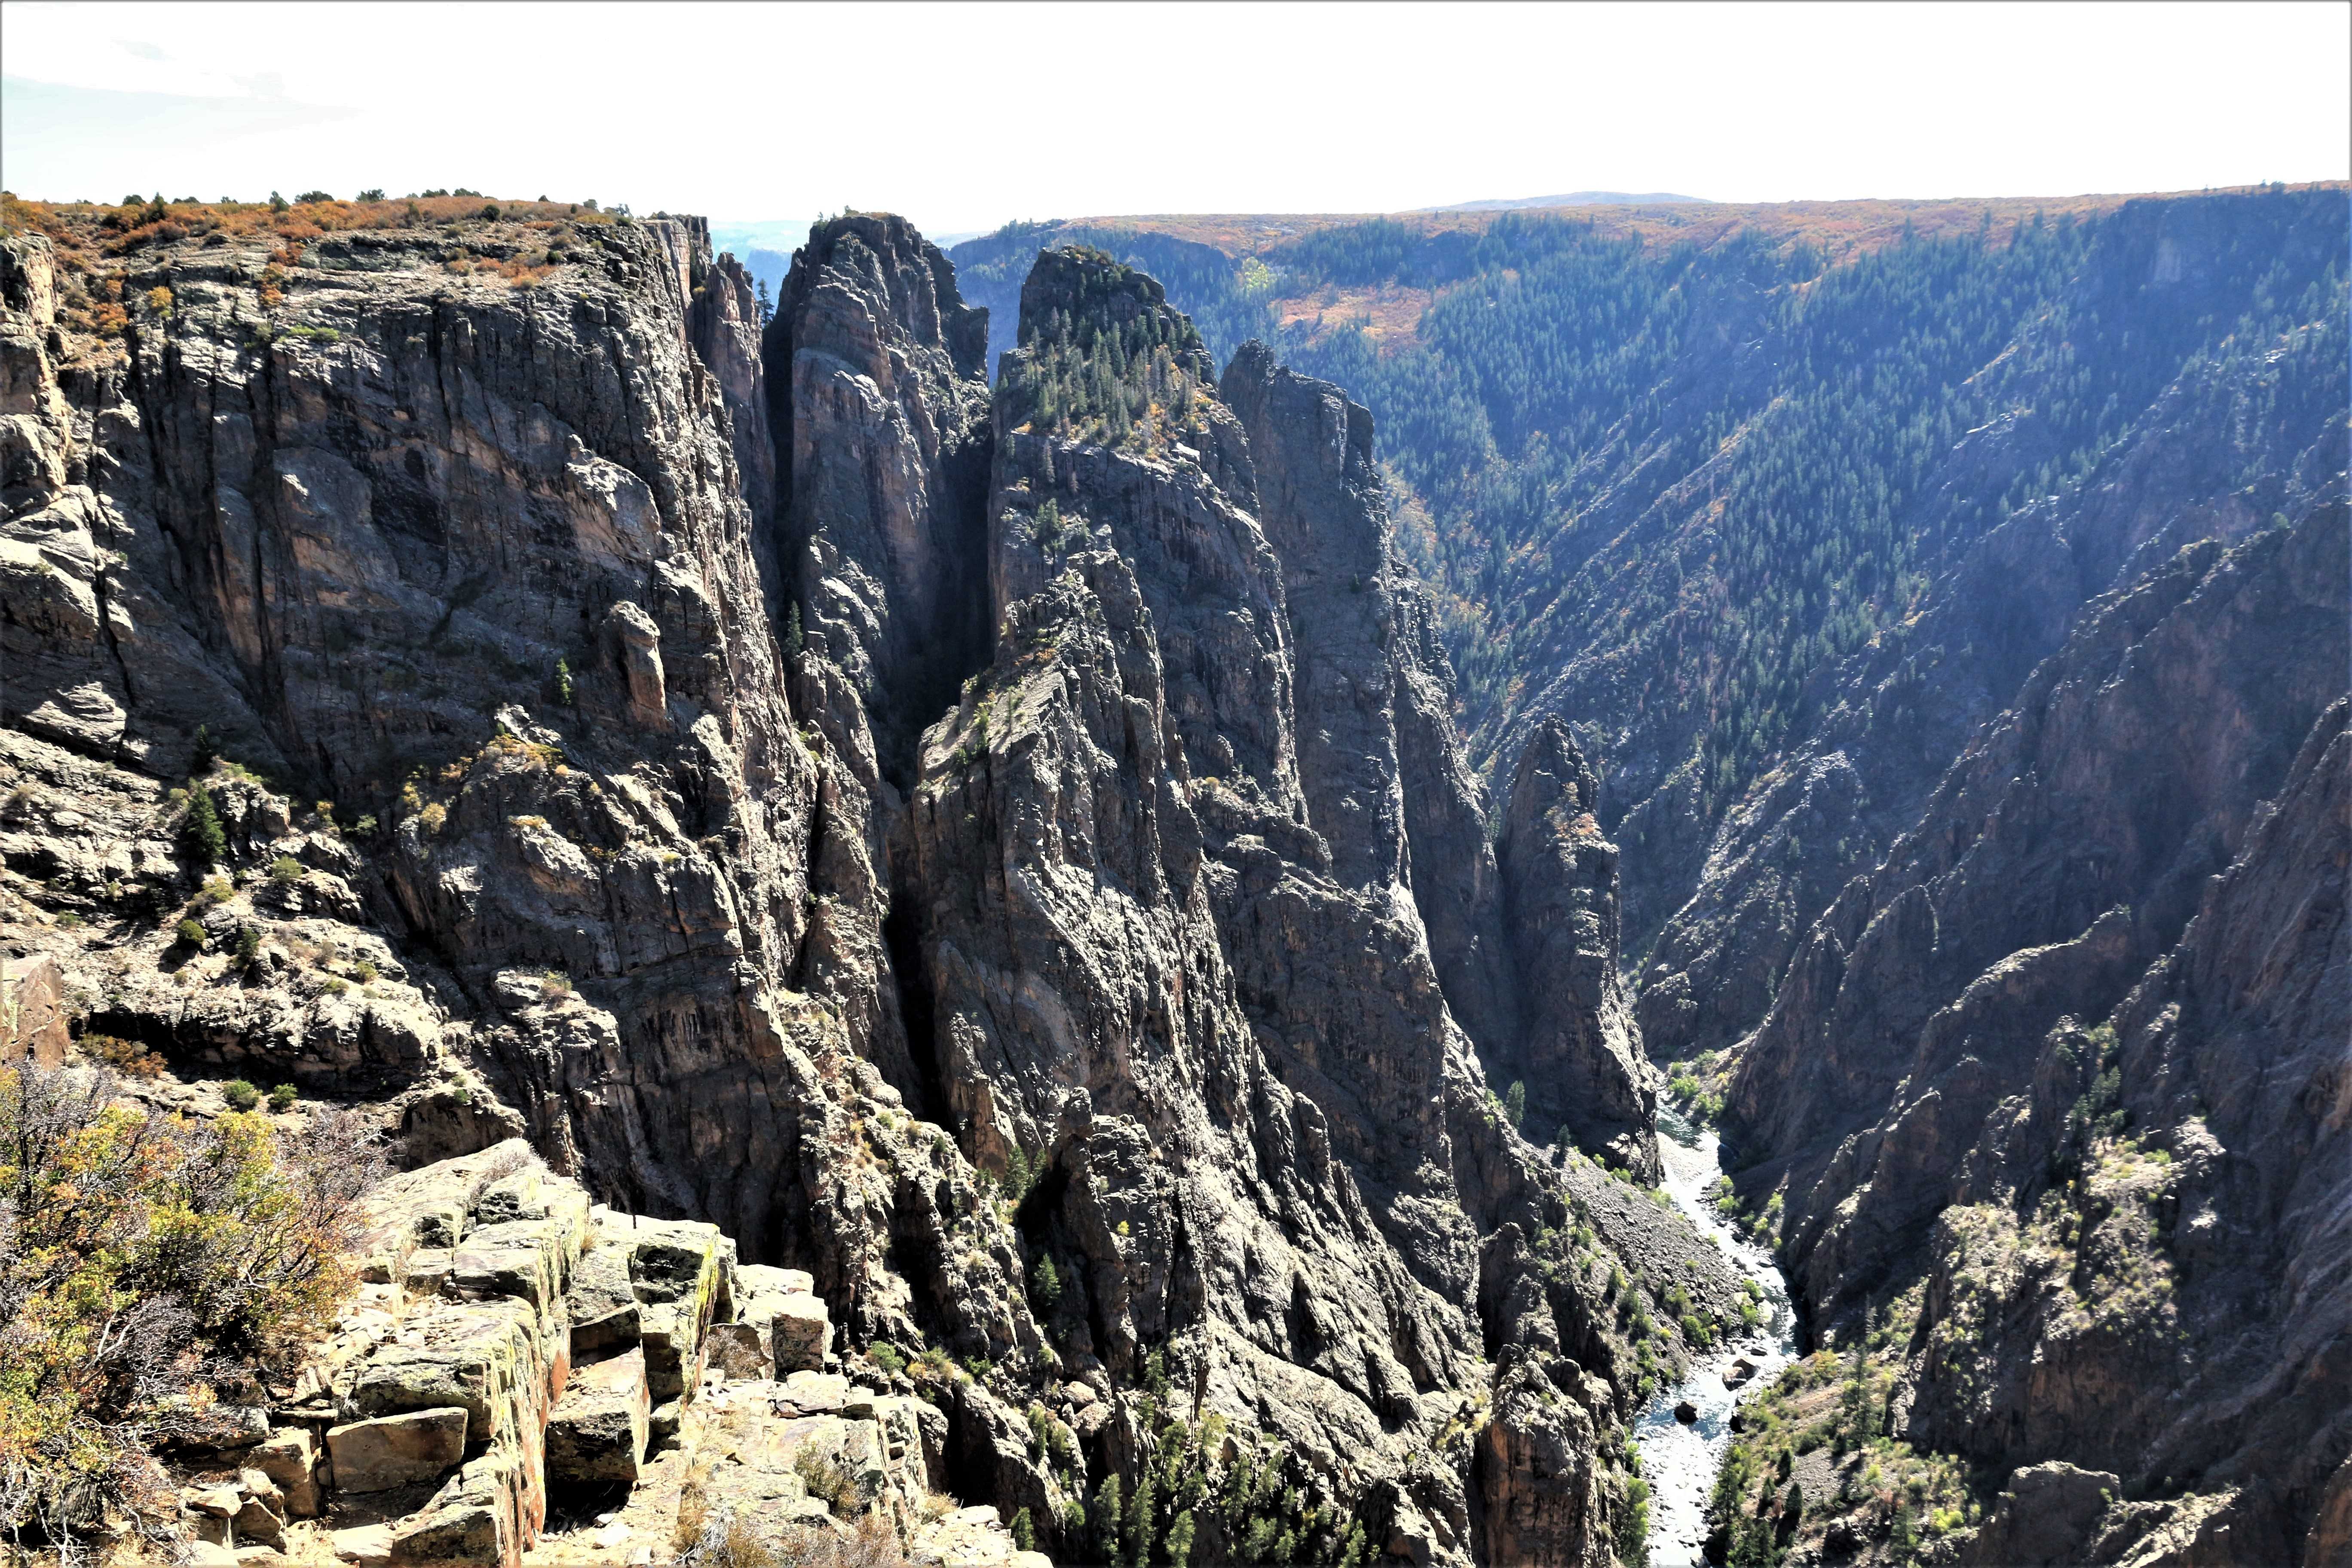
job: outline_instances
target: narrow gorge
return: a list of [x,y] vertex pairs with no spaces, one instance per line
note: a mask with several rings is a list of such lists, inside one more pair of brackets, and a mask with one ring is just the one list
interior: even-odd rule
[[[352,1293],[315,1340],[205,1364],[203,1395],[127,1419],[116,1479],[47,1489],[10,1472],[11,1528],[26,1549],[135,1535],[163,1561],[728,1564],[738,1534],[927,1563],[1606,1564],[1653,1561],[2220,1563],[2352,1562],[2352,1007],[2344,277],[2310,210],[2263,207],[2260,242],[2223,203],[2188,197],[2066,252],[2075,308],[2190,279],[2201,318],[2096,387],[2113,429],[2092,460],[1995,521],[1944,521],[2073,450],[2032,421],[2043,381],[2106,374],[2042,349],[2059,310],[1985,352],[2022,415],[1949,432],[1903,504],[1930,511],[1906,611],[1811,670],[1796,719],[1716,793],[1698,720],[1628,673],[1676,657],[1643,616],[1542,611],[1508,701],[1464,689],[1458,582],[1425,549],[1431,500],[1330,368],[1330,342],[1207,342],[1179,298],[1111,249],[1023,241],[1016,296],[968,302],[950,257],[894,215],[848,212],[812,226],[773,302],[697,218],[458,199],[152,211],[6,203],[0,236],[0,903],[8,1093],[24,1125],[90,1080],[156,1126],[223,1128],[350,1171]],[[1761,394],[1738,426],[1643,432],[1664,394],[1629,393],[1601,496],[1560,554],[1698,584],[1709,474],[1778,429]],[[1685,1389],[1706,1386],[1706,1473],[1644,1476]],[[1664,388],[1762,374],[1723,326],[1655,368]],[[1756,328],[1762,294],[1817,287],[1761,271],[1709,305]],[[2253,298],[2310,309],[2262,338]],[[217,1347],[166,1322],[187,1367]],[[1720,451],[1670,477],[1700,428]]]

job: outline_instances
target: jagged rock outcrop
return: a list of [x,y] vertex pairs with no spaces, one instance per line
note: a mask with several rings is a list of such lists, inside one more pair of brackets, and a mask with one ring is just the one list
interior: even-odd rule
[[938,1094],[910,1034],[926,1031],[929,1006],[909,937],[892,924],[892,839],[900,830],[919,731],[951,700],[956,682],[984,659],[989,632],[982,580],[990,427],[984,368],[985,313],[963,307],[945,258],[896,216],[851,214],[814,226],[788,277],[764,345],[779,487],[774,518],[761,536],[780,564],[776,621],[783,631],[796,703],[820,752],[819,802],[810,850],[812,921],[793,969],[795,984],[826,998],[841,1016],[857,1052],[919,1109],[935,1110]]
[[[1981,1140],[1985,1152],[1939,1225],[1912,1378],[1911,1432],[1939,1446],[2021,1465],[2049,1456],[2117,1470],[2139,1491],[2188,1491],[2221,1505],[2198,1521],[2202,1543],[2242,1561],[2332,1562],[2350,1544],[2321,1505],[2352,1448],[2352,1156],[2347,1146],[2345,1039],[2352,1034],[2352,925],[2345,916],[2346,873],[2352,868],[2352,739],[2340,697],[2312,729],[2284,784],[2246,828],[2234,863],[2204,885],[2197,913],[2176,948],[2150,966],[2103,1027],[2053,1030],[2035,1060],[2031,1089],[2006,1100]],[[2104,1521],[2109,1535],[2142,1536],[2161,1521],[2121,1512]]]
[[845,674],[877,730],[897,732],[881,740],[884,768],[903,786],[911,759],[905,742],[948,703],[957,681],[983,657],[990,628],[975,585],[984,566],[984,515],[980,503],[989,468],[986,313],[962,305],[950,262],[901,217],[854,213],[816,226],[795,257],[765,345],[782,489],[778,533],[789,589],[803,606],[805,637]]
[[2103,1017],[2147,963],[2179,938],[2205,879],[2225,867],[2256,805],[2283,781],[2295,743],[2342,687],[2346,630],[2338,584],[2346,551],[2346,511],[2336,505],[2229,551],[2211,541],[2190,546],[2133,588],[2107,597],[1953,768],[1918,823],[1816,923],[1767,1021],[1743,1052],[1728,1111],[1756,1151],[1801,1163],[1837,1152],[1820,1194],[1807,1195],[1816,1164],[1796,1182],[1789,1237],[1822,1296],[1866,1288],[1873,1268],[1934,1211],[1934,1196],[1999,1094],[2021,1081],[2040,1038],[2060,1016]]
[[[707,1223],[648,1221],[601,1208],[517,1141],[396,1175],[369,1197],[361,1294],[273,1408],[240,1411],[213,1446],[184,1454],[184,1512],[198,1552],[258,1544],[302,1553],[315,1542],[346,1562],[388,1564],[667,1561],[708,1530],[737,1526],[774,1541],[794,1528],[848,1533],[867,1518],[922,1563],[946,1560],[1029,1566],[1001,1525],[943,1500],[949,1420],[864,1362],[877,1386],[842,1377],[807,1274],[736,1267],[734,1243]],[[815,1365],[730,1367],[714,1352],[732,1329],[756,1332],[784,1311],[816,1324]],[[610,1523],[555,1528],[550,1510],[635,1486]]]
[[2084,1562],[2165,1546],[2174,1560],[2311,1561],[2304,1539],[2352,1441],[2344,1421],[2352,1315],[2344,1227],[2352,1193],[2340,1144],[2346,1000],[2343,910],[2347,510],[2338,501],[2230,549],[2205,540],[2088,608],[2068,641],[1955,763],[1919,821],[1814,924],[1764,1025],[1741,1048],[1728,1111],[1756,1162],[1741,1185],[1784,1194],[1783,1256],[1823,1320],[1925,1275],[1901,1390],[1890,1401],[1911,1440],[1999,1466],[2053,1459],[2116,1471],[2137,1500],[2100,1518]]
[[[1600,1562],[1623,1504],[1596,1436],[1625,1416],[1623,1373],[1589,1278],[1538,1257],[1537,1236],[1598,1208],[1537,1158],[1500,1118],[1432,957],[1415,893],[1424,885],[1454,896],[1452,931],[1475,933],[1500,889],[1481,835],[1459,853],[1478,798],[1456,760],[1454,795],[1421,815],[1457,837],[1421,876],[1401,752],[1450,731],[1399,601],[1363,411],[1248,348],[1213,388],[1202,378],[1188,322],[1166,310],[1156,286],[1100,256],[1074,249],[1040,258],[998,394],[991,583],[998,592],[996,659],[927,739],[911,816],[942,1081],[983,1161],[1043,1171],[1019,1224],[1066,1284],[1043,1331],[1071,1364],[1132,1377],[1142,1348],[1162,1342],[1199,1407],[1284,1436],[1330,1497],[1364,1500],[1407,1555]],[[1519,1371],[1503,1431],[1451,1475],[1412,1458],[1452,1418],[1482,1345]],[[1503,956],[1466,941],[1454,948],[1465,976]],[[1565,1422],[1555,1409],[1563,1387],[1584,1413]]]
[[[232,1076],[370,1107],[412,1171],[385,1199],[406,1216],[287,1436],[253,1434],[273,1468],[198,1509],[226,1536],[249,1509],[401,1505],[354,1551],[509,1561],[541,1525],[549,1486],[633,1483],[620,1522],[660,1535],[707,1478],[670,1457],[704,1443],[747,1472],[730,1502],[763,1528],[812,1515],[767,1422],[821,1418],[829,1464],[887,1478],[919,1455],[926,1482],[1083,1556],[1073,1504],[1182,1447],[1318,1551],[1360,1539],[1415,1561],[1607,1562],[1630,1510],[1621,1434],[1649,1378],[1686,1354],[1649,1316],[1676,1287],[1718,1321],[1737,1311],[1731,1283],[1679,1218],[1580,1155],[1522,1140],[1480,1066],[1519,1037],[1523,1011],[1483,795],[1459,752],[1427,605],[1395,558],[1363,410],[1252,350],[1223,378],[1155,283],[1090,254],[1047,257],[995,397],[946,262],[899,219],[856,214],[815,229],[756,356],[752,296],[692,220],[557,212],[292,236],[266,226],[100,252],[83,231],[5,236],[9,453],[0,841],[11,953],[51,960],[79,1050],[123,1066],[143,1098],[216,1115]],[[935,1397],[878,1434],[822,1367],[828,1343],[893,1394]],[[971,1510],[908,1527],[939,1552],[999,1549],[1003,1535]],[[110,286],[137,308],[120,337],[68,330]],[[1202,1517],[1202,1551],[1243,1550],[1250,1516]],[[519,1137],[549,1163],[460,1181]],[[1588,877],[1572,898],[1606,946],[1608,889]],[[592,1561],[616,1543],[563,1540],[554,1561]]]
[[1497,847],[1503,890],[1503,921],[1523,992],[1524,1035],[1508,1057],[1510,1070],[1526,1083],[1529,1109],[1542,1123],[1562,1126],[1585,1148],[1604,1149],[1645,1182],[1655,1180],[1656,1073],[1644,1057],[1619,969],[1618,851],[1601,836],[1594,817],[1599,784],[1563,724],[1539,723],[1520,755]]

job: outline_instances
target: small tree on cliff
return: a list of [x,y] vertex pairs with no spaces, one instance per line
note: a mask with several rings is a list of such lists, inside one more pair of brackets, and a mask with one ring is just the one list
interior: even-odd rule
[[179,835],[180,848],[184,858],[200,869],[210,869],[220,862],[226,853],[226,837],[209,791],[199,784],[191,787],[188,804],[182,819]]

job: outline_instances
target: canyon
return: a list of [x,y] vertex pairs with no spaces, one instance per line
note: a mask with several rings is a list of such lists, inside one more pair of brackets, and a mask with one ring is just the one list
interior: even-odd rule
[[[1684,710],[1627,709],[1646,627],[1612,647],[1547,621],[1508,711],[1465,703],[1447,583],[1414,544],[1424,505],[1357,400],[1279,340],[1214,343],[1150,273],[1084,243],[1028,247],[1013,300],[969,303],[951,259],[899,216],[850,212],[813,226],[769,318],[699,218],[442,200],[123,220],[13,203],[0,243],[5,414],[0,427],[0,929],[19,1070],[131,1060],[116,1090],[161,1112],[220,1119],[236,1083],[285,1087],[284,1126],[356,1109],[397,1171],[372,1197],[361,1298],[292,1383],[252,1394],[234,1434],[184,1447],[185,1529],[230,1560],[305,1541],[354,1561],[667,1562],[714,1520],[885,1532],[919,1561],[1607,1563],[1647,1553],[1639,1421],[1759,1321],[1742,1268],[1662,1185],[1661,1100],[1719,1121],[1729,1173],[1708,1201],[1787,1270],[1802,1360],[1763,1379],[1795,1408],[1851,1367],[1870,1414],[1836,1416],[1837,1489],[1756,1545],[1786,1477],[1717,1496],[1714,1552],[1862,1561],[2331,1563],[2352,1552],[2352,1169],[2347,1169],[2347,526],[2341,268],[2284,335],[2170,367],[2087,471],[1948,544],[1906,616],[1821,666],[1784,740],[1710,804]],[[1955,434],[1915,504],[1953,511],[2038,469],[2050,444],[2024,416]],[[2245,294],[2225,198],[2182,198],[2111,249]],[[1649,573],[1705,533],[1701,489],[1645,470],[1631,438],[1607,496]],[[1806,1426],[1759,1404],[1723,1473],[1759,1476]],[[503,1334],[477,1408],[417,1365]],[[362,1490],[373,1424],[437,1458]],[[1890,1444],[1940,1478],[1909,1495],[1860,1474]],[[1706,374],[1723,343],[1698,332],[1670,378]],[[2069,288],[2107,287],[2095,246]]]

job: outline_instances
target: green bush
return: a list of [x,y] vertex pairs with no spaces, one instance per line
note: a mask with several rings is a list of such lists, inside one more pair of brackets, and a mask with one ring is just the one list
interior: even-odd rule
[[43,1070],[28,1063],[0,1069],[0,1194],[15,1221],[11,1246],[0,1249],[0,1300],[8,1303],[10,1332],[0,1377],[0,1454],[5,1454],[6,1529],[63,1543],[126,1520],[149,1537],[177,1522],[177,1493],[151,1451],[185,1430],[192,1413],[211,1405],[223,1384],[288,1374],[308,1347],[330,1330],[355,1279],[346,1254],[358,1238],[353,1205],[383,1168],[362,1118],[329,1113],[284,1128],[257,1117],[179,1118],[116,1100],[110,1074]]
[[181,920],[175,929],[176,941],[181,944],[198,951],[204,948],[206,939],[206,933],[203,924],[190,918]]
[[251,1110],[260,1100],[260,1090],[248,1080],[238,1079],[230,1080],[224,1085],[222,1090],[223,1098],[232,1110],[242,1112]]
[[866,1352],[867,1359],[885,1373],[894,1375],[904,1372],[908,1364],[907,1357],[889,1341],[877,1341]]
[[305,874],[303,865],[291,856],[281,855],[274,858],[269,875],[273,883],[282,887],[299,882]]
[[272,1111],[281,1113],[292,1108],[298,1100],[298,1091],[293,1084],[282,1083],[274,1088],[268,1095],[268,1103]]

